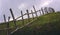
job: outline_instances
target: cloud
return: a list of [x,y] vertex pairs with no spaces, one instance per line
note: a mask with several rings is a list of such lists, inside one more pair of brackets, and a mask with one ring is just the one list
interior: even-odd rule
[[43,7],[48,6],[51,2],[52,4],[53,0],[44,0],[43,2],[42,0],[39,6],[40,8]]
[[23,3],[19,5],[18,8],[18,9],[22,10],[26,8],[27,6],[27,4]]

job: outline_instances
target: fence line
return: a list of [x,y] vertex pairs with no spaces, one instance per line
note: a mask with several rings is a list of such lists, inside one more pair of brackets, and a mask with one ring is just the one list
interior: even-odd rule
[[[15,26],[15,30],[11,32],[17,31],[19,29],[29,25],[30,23],[31,25],[33,21],[38,20],[36,19],[34,19],[34,13],[36,16],[36,18],[38,17],[37,12],[39,12],[41,16],[41,11],[42,11],[43,16],[44,14],[43,8],[40,9],[42,10],[37,10],[36,11],[34,4],[33,6],[34,12],[31,10],[31,13],[29,13],[28,9],[27,9],[25,14],[24,15],[21,9],[21,16],[20,16],[15,19],[13,12],[11,8],[9,9],[12,17],[13,19],[14,24]],[[6,23],[6,18],[4,14],[3,17],[4,15],[4,20],[7,25],[7,28],[1,29],[0,30],[7,30],[7,35],[10,35],[11,34],[9,30],[13,28],[11,28],[9,27],[9,23],[10,17],[8,17],[8,23]],[[16,20],[22,17],[22,22],[23,26],[18,28],[17,23],[16,25]],[[28,20],[28,24],[24,25],[24,17],[22,16],[24,16],[27,15]],[[32,14],[32,18],[35,20],[30,21],[30,16],[28,15]]]
[[[16,20],[22,17],[23,16],[27,15],[27,13],[24,14],[20,16],[15,19]],[[35,12],[30,13],[28,14],[33,14],[31,13],[35,14]],[[5,28],[5,31],[7,29],[11,29],[9,28]],[[38,12],[40,10],[35,11]],[[0,30],[4,30],[4,29],[0,29]],[[34,16],[35,15],[31,16],[34,17]]]
[[[22,17],[23,16],[20,16],[16,18],[16,20]],[[22,15],[24,16],[28,14],[26,13],[24,14]],[[37,12],[41,11],[39,10],[35,11]],[[36,13],[34,12],[33,12],[34,15]],[[32,13],[28,13],[31,14],[32,14]]]
[[[31,10],[33,12],[29,13],[28,9],[25,11],[28,12],[23,15],[21,10],[21,16],[18,18],[22,17],[22,20],[23,20],[23,16],[26,15],[27,15],[28,19],[28,23],[25,25],[19,28],[17,28],[13,31],[10,33],[12,34],[19,29],[23,28],[23,27],[27,26],[32,23],[32,22],[36,20],[36,19],[31,21],[30,23],[29,17],[30,18],[29,14],[32,14],[33,18],[34,18],[33,11]],[[34,12],[36,15],[36,17],[38,17],[37,12],[40,10]],[[35,11],[35,7],[33,7],[34,9]],[[23,21],[21,21],[23,22],[25,21]]]

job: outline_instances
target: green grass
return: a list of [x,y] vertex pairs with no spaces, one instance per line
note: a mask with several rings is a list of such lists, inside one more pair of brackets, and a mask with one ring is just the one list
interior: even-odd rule
[[39,17],[38,20],[37,20],[34,22],[33,23],[30,27],[33,28],[37,26],[43,26],[45,24],[49,23],[53,23],[53,25],[56,21],[57,23],[55,24],[58,24],[58,21],[60,24],[60,12],[56,12],[58,13],[50,13]]
[[[28,19],[25,19],[24,18],[24,23],[23,25],[22,20],[20,20],[16,21],[17,27],[20,27],[28,23]],[[10,29],[11,27],[10,32],[14,30],[15,30],[15,26],[13,22],[14,21],[10,21],[9,23],[9,27]],[[0,25],[0,29],[8,28],[7,27],[7,23],[9,22],[5,23],[1,23]],[[7,31],[8,30],[0,30],[0,34],[3,35],[6,35]],[[34,19],[32,18],[29,19],[31,21]],[[5,34],[3,34],[3,33],[4,33]]]
[[[29,32],[32,31],[32,34],[34,30],[36,32],[34,33],[39,33],[40,32],[44,33],[46,31],[56,30],[60,30],[60,12],[55,12],[57,13],[51,13],[44,15],[41,16],[37,18],[39,19],[33,22],[32,23],[32,24],[28,26],[21,29],[19,30],[24,30],[27,34],[29,30]],[[18,27],[19,27],[23,26],[22,21],[20,21],[20,20],[16,22]],[[8,23],[11,24],[8,26],[12,27],[11,31],[14,30],[14,26],[15,27],[12,21]],[[7,25],[4,23],[5,24],[0,24],[0,29],[2,29],[6,28]],[[24,24],[27,24],[28,22],[28,20],[26,18],[24,21]],[[2,34],[2,30],[1,32],[0,30],[1,34],[0,32],[1,35],[4,35]],[[33,20],[31,17],[30,21]],[[5,30],[3,33],[5,34],[4,32],[6,32]],[[17,35],[17,33],[14,34]]]
[[[51,35],[58,35],[60,31],[60,12],[55,12],[57,13],[51,13],[44,15],[43,15],[37,18],[39,19],[33,22],[32,23],[32,24],[21,29],[14,33],[13,35],[22,35],[20,34],[25,35],[48,35],[46,34]],[[21,34],[21,32],[22,32],[22,33]]]
[[[0,25],[0,29],[8,28],[7,27],[7,23],[9,22],[5,23],[1,23]],[[19,27],[23,26],[22,20],[17,20],[19,21],[16,21],[17,26]],[[12,20],[11,22],[10,20],[9,25],[10,29],[11,28],[15,27],[15,25]],[[28,24],[28,19],[24,19],[24,26],[27,22]],[[29,19],[30,21],[34,19],[32,18]]]

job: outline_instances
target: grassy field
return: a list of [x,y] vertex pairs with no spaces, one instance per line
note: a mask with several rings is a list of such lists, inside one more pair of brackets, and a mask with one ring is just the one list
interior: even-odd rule
[[[12,34],[13,35],[45,35],[49,32],[52,32],[59,31],[60,33],[60,12],[55,12],[57,13],[51,13],[44,15],[41,16],[37,18],[39,19],[33,22],[32,23],[32,24],[23,28]],[[18,27],[21,27],[23,25],[22,22],[22,20],[21,22],[20,20],[16,22]],[[2,29],[6,28],[7,25],[4,23],[2,24],[0,24],[0,29]],[[8,23],[11,24],[9,26],[13,28],[10,30],[14,30],[14,25],[12,21]],[[1,35],[5,35],[6,34],[6,30],[2,31],[0,31],[0,33]],[[28,23],[28,20],[27,19],[23,20],[25,21],[24,24]],[[30,21],[33,20],[31,17]],[[49,33],[49,34],[50,34],[51,33]]]
[[[6,35],[7,34],[7,30],[4,28],[7,28],[7,23],[9,22],[5,23],[1,23],[0,26],[0,34],[2,35]],[[20,20],[16,21],[17,27],[20,27],[28,23],[28,19],[25,19],[24,20],[24,24],[22,24],[22,20]],[[10,29],[11,27],[10,32],[14,30],[15,30],[15,26],[13,22],[14,21],[10,21],[9,23],[9,27]],[[31,21],[34,19],[32,18],[29,19]],[[6,30],[1,30],[1,29],[5,29]]]
[[[0,29],[8,28],[7,27],[7,23],[9,22],[5,23],[1,23],[0,25]],[[16,21],[17,26],[19,27],[23,25],[22,22],[22,20],[17,20],[19,21]],[[10,29],[11,28],[15,27],[14,23],[12,22],[14,21],[10,21],[9,24]],[[24,24],[28,23],[28,19],[24,19]],[[32,18],[29,19],[30,21],[34,19]]]
[[12,34],[13,35],[60,35],[60,12],[55,12],[57,13],[50,13],[39,17],[38,20],[34,21],[31,25],[29,25],[19,30]]

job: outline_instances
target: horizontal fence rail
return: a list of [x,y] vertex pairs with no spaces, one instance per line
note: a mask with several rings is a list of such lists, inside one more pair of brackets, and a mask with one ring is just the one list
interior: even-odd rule
[[[27,15],[27,14],[26,12],[24,15],[23,13],[23,15],[16,18],[16,20],[22,17],[23,16]],[[34,14],[36,13],[34,12],[30,13],[28,13],[28,14],[32,14],[33,13]],[[35,11],[37,12],[41,11],[39,10]]]

